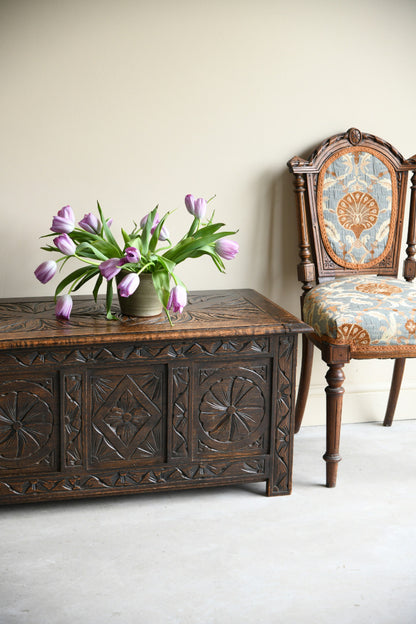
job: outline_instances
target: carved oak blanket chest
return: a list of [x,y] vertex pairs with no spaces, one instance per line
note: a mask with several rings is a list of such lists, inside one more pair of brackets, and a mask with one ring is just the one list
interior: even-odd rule
[[156,490],[223,485],[244,482],[267,481],[267,495],[289,494],[291,490],[293,435],[292,408],[294,396],[297,334],[310,330],[304,323],[252,290],[193,292],[182,315],[173,316],[174,326],[170,326],[164,315],[147,319],[120,316],[116,321],[106,321],[103,301],[96,303],[83,296],[76,298],[70,321],[55,320],[53,298],[0,299],[0,503],[13,503],[135,493]]

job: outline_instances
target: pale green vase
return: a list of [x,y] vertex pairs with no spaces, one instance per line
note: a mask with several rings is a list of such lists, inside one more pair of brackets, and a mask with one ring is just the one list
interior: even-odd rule
[[[152,274],[143,272],[140,276],[140,284],[134,293],[128,297],[121,297],[118,290],[118,298],[120,307],[122,314],[130,316],[147,317],[155,316],[161,314],[163,307],[153,284]],[[122,270],[116,277],[117,285],[127,273]]]

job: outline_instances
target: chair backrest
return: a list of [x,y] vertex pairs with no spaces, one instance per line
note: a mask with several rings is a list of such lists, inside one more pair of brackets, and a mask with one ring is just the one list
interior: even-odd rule
[[300,256],[301,261],[298,267],[299,278],[304,284],[304,291],[309,290],[317,282],[358,273],[397,276],[406,197],[408,171],[413,170],[407,256],[404,269],[404,277],[410,281],[416,274],[416,157],[406,160],[388,143],[373,135],[363,133],[354,127],[346,132],[331,137],[322,143],[307,160],[295,156],[288,163],[289,170],[295,175],[295,189],[297,197]]

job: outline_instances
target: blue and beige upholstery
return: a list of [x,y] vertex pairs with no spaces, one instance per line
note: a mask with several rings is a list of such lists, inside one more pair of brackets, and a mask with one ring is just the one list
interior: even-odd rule
[[370,268],[380,263],[387,254],[396,231],[397,219],[397,185],[392,167],[386,159],[373,151],[350,147],[335,154],[324,166],[318,180],[317,200],[319,223],[326,251],[338,266],[348,269],[356,269]]
[[[295,430],[300,428],[310,382],[313,346],[319,347],[329,368],[327,375],[327,448],[324,458],[327,463],[327,485],[332,487],[336,484],[337,464],[340,460],[339,445],[344,374],[342,367],[352,359],[387,358],[396,359],[388,406],[384,424],[391,425],[403,374],[405,358],[416,357],[416,286],[412,282],[416,274],[416,156],[406,160],[388,143],[373,135],[352,128],[324,141],[307,160],[295,156],[287,165],[294,175],[297,201],[300,261],[297,275],[304,286],[301,301],[302,317],[315,331],[303,338],[302,369],[297,402]],[[398,277],[408,175],[413,171],[406,253],[402,279]]]
[[416,285],[400,279],[368,275],[348,277],[317,285],[304,298],[303,315],[305,322],[312,326],[318,339],[349,346],[351,357],[363,358],[383,356],[387,358],[390,352],[397,354],[401,352],[404,357],[414,354],[416,347]]

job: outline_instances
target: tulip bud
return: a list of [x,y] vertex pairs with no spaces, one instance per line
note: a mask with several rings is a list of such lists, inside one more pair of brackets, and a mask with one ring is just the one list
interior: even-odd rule
[[193,195],[192,194],[188,194],[185,198],[185,205],[187,209],[190,214],[194,215],[195,201],[195,199]]
[[218,255],[223,258],[227,260],[231,260],[235,257],[239,250],[239,245],[235,242],[227,238],[223,238],[216,241],[215,246],[215,250]]
[[187,303],[187,294],[186,290],[183,286],[177,285],[171,290],[169,297],[167,305],[167,309],[171,309],[175,313],[177,312],[182,313],[183,309]]
[[52,222],[51,231],[58,233],[68,233],[72,232],[75,226],[75,217],[71,207],[69,206],[65,206],[57,212],[57,216],[54,216]]
[[[159,235],[159,239],[160,241],[164,241],[169,239],[169,232],[167,228],[163,225],[161,228]],[[153,234],[153,229],[152,232]]]
[[102,276],[109,281],[119,273],[122,267],[126,262],[126,258],[111,258],[103,262],[98,266]]
[[128,273],[120,282],[117,287],[119,291],[120,297],[128,297],[135,292],[138,287],[140,283],[140,276],[136,273]]
[[198,219],[202,219],[205,215],[207,206],[207,204],[206,200],[202,198],[198,198],[195,202],[194,209],[194,214]]
[[65,232],[59,236],[53,239],[55,246],[64,254],[69,256],[74,254],[76,249],[76,245],[69,236]]
[[55,310],[55,314],[57,318],[61,318],[67,320],[69,319],[72,310],[73,302],[71,296],[67,294],[59,298],[56,304]]
[[37,267],[34,273],[37,279],[43,284],[44,284],[51,280],[54,276],[57,270],[57,266],[56,261],[50,260],[44,262]]
[[140,262],[141,257],[140,253],[138,249],[134,247],[129,247],[125,249],[125,257],[128,263],[136,263]]
[[[153,233],[160,221],[160,219],[157,213],[156,212],[152,225],[151,233]],[[144,228],[147,222],[150,215],[150,213],[149,213],[142,218],[140,222],[140,227],[143,228]]]
[[193,195],[189,194],[185,197],[185,205],[189,213],[195,217],[201,219],[205,216],[207,205],[206,199],[200,198],[195,199]]
[[91,213],[85,214],[83,219],[79,222],[79,226],[86,231],[93,234],[99,234],[101,230],[101,223],[99,219],[95,215]]
[[[163,225],[160,230],[159,239],[160,241],[164,241],[169,239],[169,233],[166,227]],[[161,220],[157,213],[156,213],[150,232],[152,236],[153,234]],[[144,228],[146,224],[149,217],[149,214],[144,217],[143,217],[140,222],[140,228]]]

